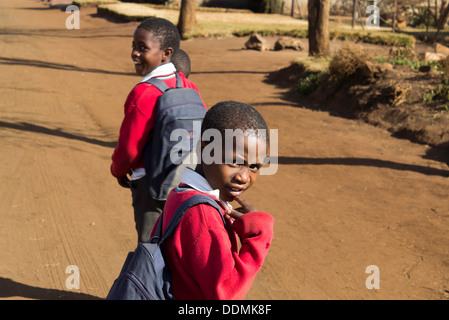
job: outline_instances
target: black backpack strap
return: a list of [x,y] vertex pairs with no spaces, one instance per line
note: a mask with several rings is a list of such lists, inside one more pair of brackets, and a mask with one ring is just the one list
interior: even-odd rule
[[181,78],[178,72],[176,72],[176,80],[177,78],[176,87],[179,88],[183,88],[183,86]]
[[[163,81],[157,78],[151,78],[143,82],[150,84],[154,86],[158,89],[163,93],[164,93],[169,89],[170,89]],[[176,88],[183,88],[182,81],[180,76],[178,72],[175,73],[176,77]]]
[[226,222],[223,215],[220,207],[215,200],[207,196],[199,194],[200,195],[195,195],[189,198],[180,205],[175,212],[168,225],[165,231],[162,236],[162,221],[163,216],[162,214],[157,227],[155,237],[159,238],[159,244],[168,238],[174,231],[181,220],[185,212],[190,208],[196,205],[201,204],[207,204],[213,207],[218,211],[223,222],[226,228]]

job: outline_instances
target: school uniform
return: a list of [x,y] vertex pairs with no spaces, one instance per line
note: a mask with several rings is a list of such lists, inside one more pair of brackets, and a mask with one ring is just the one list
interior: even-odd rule
[[[153,226],[163,209],[165,201],[159,201],[152,198],[149,193],[149,181],[143,163],[143,150],[148,141],[152,138],[155,125],[157,100],[163,93],[154,86],[144,82],[151,78],[157,78],[165,82],[168,87],[176,87],[176,69],[172,63],[168,63],[158,67],[144,77],[139,85],[135,86],[129,94],[124,105],[124,117],[120,129],[118,143],[112,155],[112,163],[110,169],[113,176],[117,178],[122,177],[129,173],[131,174],[130,183],[138,241],[143,242],[149,239]],[[184,88],[191,88],[199,92],[198,87],[181,73],[180,74]]]
[[[227,220],[226,227],[217,210],[207,204],[200,204],[189,209],[184,215],[174,232],[163,245],[165,257],[171,271],[173,294],[178,299],[243,299],[248,291],[268,252],[273,236],[273,217],[266,212],[253,212],[247,213],[235,220]],[[166,202],[163,217],[163,231],[179,205],[188,198],[196,194],[204,194],[216,200],[224,210],[231,207],[229,203],[219,199],[219,190],[213,190],[205,178],[190,168],[185,168],[181,174],[181,184],[170,192]],[[241,247],[239,250],[237,237],[240,237]]]

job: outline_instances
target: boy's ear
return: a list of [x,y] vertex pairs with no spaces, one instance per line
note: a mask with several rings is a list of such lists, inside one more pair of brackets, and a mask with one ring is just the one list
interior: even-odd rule
[[167,62],[171,61],[171,58],[173,54],[173,48],[169,47],[167,48],[163,51],[162,62]]

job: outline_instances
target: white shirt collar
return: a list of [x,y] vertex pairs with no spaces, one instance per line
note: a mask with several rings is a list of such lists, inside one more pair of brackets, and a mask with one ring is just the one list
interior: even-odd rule
[[172,74],[172,73],[176,72],[176,69],[173,63],[170,62],[162,65],[161,65],[146,75],[145,75],[141,81],[142,82],[144,82],[154,77],[155,77]]
[[232,209],[232,206],[226,201],[222,200],[219,196],[219,189],[213,189],[205,178],[190,167],[186,167],[182,170],[180,178],[180,182],[188,185],[196,190],[212,196],[219,200],[227,209]]

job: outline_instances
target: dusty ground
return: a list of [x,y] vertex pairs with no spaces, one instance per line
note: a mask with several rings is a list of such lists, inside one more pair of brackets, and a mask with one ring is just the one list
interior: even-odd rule
[[[393,137],[386,131],[360,122],[331,116],[328,112],[315,111],[284,99],[287,90],[265,82],[268,73],[287,65],[298,53],[293,51],[263,52],[241,50],[246,39],[224,40],[198,40],[181,43],[192,59],[192,80],[197,84],[209,106],[226,99],[239,100],[253,105],[263,114],[271,128],[279,129],[279,170],[274,176],[261,176],[245,198],[275,217],[275,236],[266,262],[246,298],[253,299],[445,299],[449,297],[448,168],[445,163],[428,156],[431,148]],[[65,30],[66,13],[57,9],[47,9],[37,0],[3,0],[0,5],[0,103],[1,187],[0,297],[8,299],[93,299],[105,297],[122,264],[127,252],[134,249],[136,240],[129,191],[119,187],[109,172],[110,159],[121,121],[126,95],[139,78],[132,74],[133,68],[130,58],[130,36],[137,25],[110,22],[96,16],[93,8],[81,9],[81,30]],[[380,273],[380,289],[367,289],[365,285],[368,265],[378,265]],[[66,267],[77,265],[80,271],[80,290],[66,288]]]

